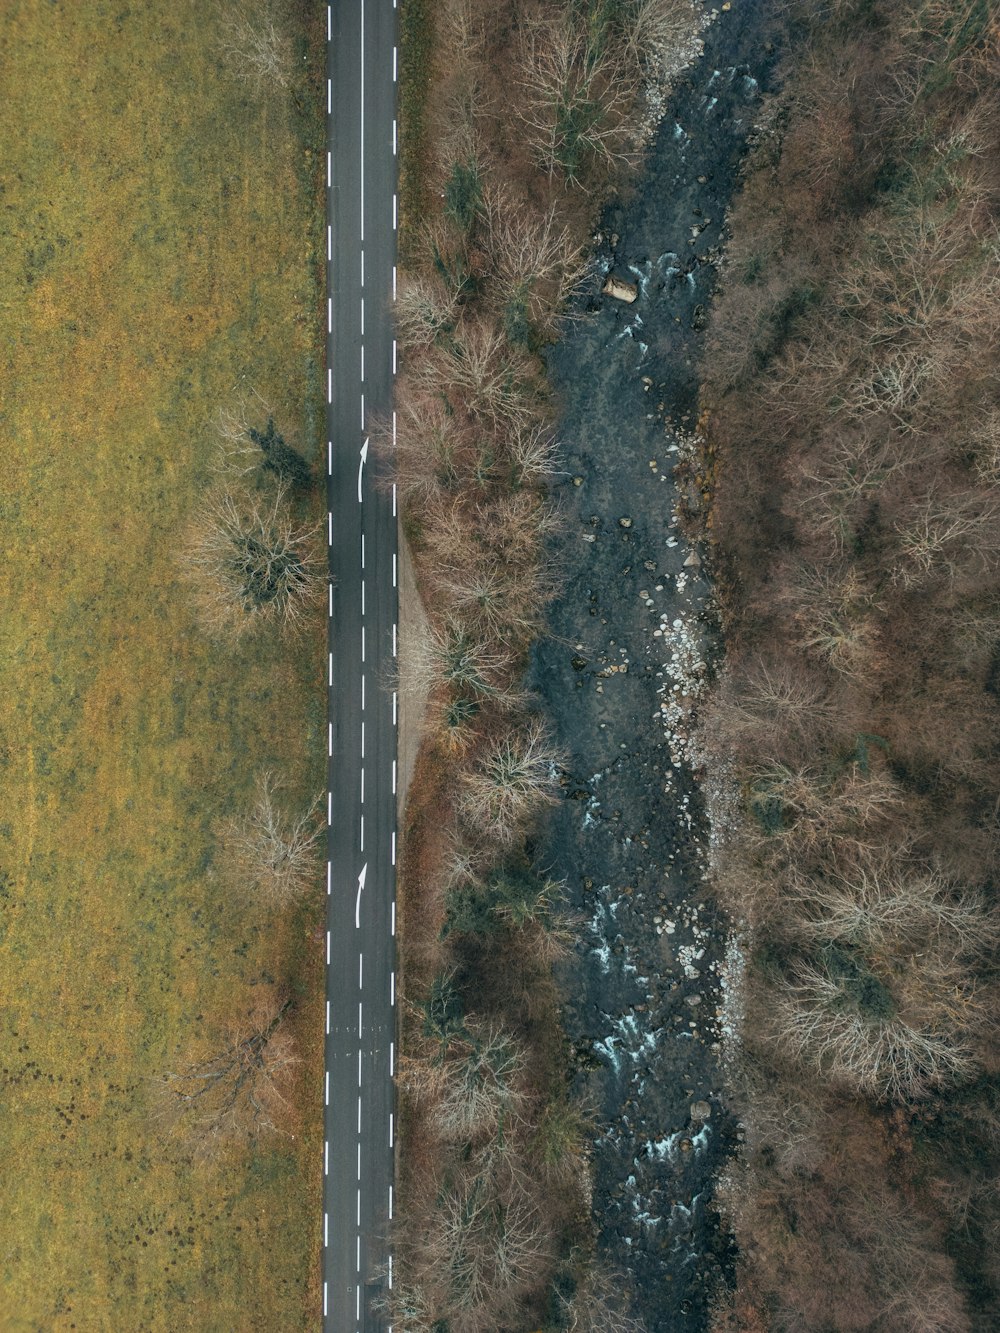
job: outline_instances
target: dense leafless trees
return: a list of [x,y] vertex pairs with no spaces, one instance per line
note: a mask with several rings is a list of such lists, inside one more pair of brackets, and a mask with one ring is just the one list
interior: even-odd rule
[[705,713],[703,735],[715,765],[727,764],[740,810],[715,861],[718,893],[747,928],[742,1057],[747,1151],[726,1192],[743,1256],[741,1292],[720,1327],[970,1328],[964,1292],[980,1282],[967,1232],[960,1241],[939,1201],[957,1198],[984,1234],[997,1228],[998,1207],[972,1184],[996,1169],[994,1147],[966,1148],[967,1125],[990,1122],[995,1099],[986,1072],[995,1067],[996,831],[998,584],[997,436],[998,122],[994,99],[995,27],[969,4],[876,4],[887,40],[876,46],[850,4],[812,7],[808,61],[788,86],[785,124],[765,127],[732,220],[733,243],[705,365],[717,485],[711,533],[723,575],[729,633],[727,664]]

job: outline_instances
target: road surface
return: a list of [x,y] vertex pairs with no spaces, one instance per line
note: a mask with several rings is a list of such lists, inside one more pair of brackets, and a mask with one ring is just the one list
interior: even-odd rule
[[327,1333],[359,1333],[391,1327],[378,1306],[392,1280],[388,1233],[392,1212],[394,1124],[395,990],[396,697],[392,685],[397,631],[397,532],[394,491],[375,487],[378,462],[364,447],[373,418],[391,419],[395,351],[391,315],[395,281],[396,201],[396,13],[394,0],[341,0],[328,8],[327,310],[328,534],[332,582],[329,612],[329,808],[323,1215],[323,1326]]

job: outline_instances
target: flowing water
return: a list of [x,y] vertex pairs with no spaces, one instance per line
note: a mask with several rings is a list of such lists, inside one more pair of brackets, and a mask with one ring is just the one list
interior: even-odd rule
[[[574,1048],[578,1084],[597,1112],[593,1165],[600,1258],[625,1284],[649,1331],[706,1328],[708,1299],[732,1259],[712,1203],[715,1178],[734,1147],[735,1125],[725,1105],[720,1068],[719,999],[727,933],[704,889],[707,825],[688,750],[687,722],[712,651],[709,582],[672,518],[677,495],[672,470],[696,421],[699,359],[727,208],[763,91],[773,82],[775,23],[767,0],[740,0],[706,27],[704,54],[677,79],[644,170],[628,200],[607,208],[596,248],[594,281],[547,361],[557,398],[567,474],[560,485],[567,526],[553,544],[552,557],[568,579],[534,659],[532,679],[569,761],[563,800],[536,851],[538,864],[567,883],[570,902],[583,920],[577,956],[567,970],[565,1022]],[[607,272],[637,285],[633,305],[597,295]]]

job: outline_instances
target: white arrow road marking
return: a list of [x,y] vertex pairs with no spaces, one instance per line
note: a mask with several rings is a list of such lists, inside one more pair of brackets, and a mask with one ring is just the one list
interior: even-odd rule
[[367,861],[361,871],[358,878],[358,887],[356,901],[355,924],[358,929],[360,928],[360,922],[359,918],[361,893],[364,887],[367,873]]
[[367,436],[360,451],[360,455],[358,479],[358,502],[362,504],[362,480],[364,467],[367,459],[369,441]]

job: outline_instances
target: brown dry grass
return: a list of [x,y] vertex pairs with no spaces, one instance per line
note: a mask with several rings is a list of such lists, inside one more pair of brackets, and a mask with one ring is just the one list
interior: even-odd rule
[[195,628],[172,558],[210,472],[209,420],[245,375],[261,386],[311,450],[317,445],[315,311],[314,128],[285,97],[256,96],[221,66],[214,40],[225,4],[109,7],[86,0],[59,8],[33,1],[5,8],[0,53],[6,126],[0,153],[6,223],[0,241],[7,337],[0,364],[4,445],[0,455],[4,596],[0,643],[5,685],[0,711],[0,844],[4,1154],[0,1320],[5,1329],[142,1328],[157,1330],[302,1326],[315,1308],[320,1116],[305,1114],[297,1138],[269,1145],[251,1161],[234,1150],[201,1164],[182,1145],[165,1143],[149,1114],[149,1082],[180,1058],[197,1060],[268,975],[290,983],[303,1000],[293,1031],[303,1060],[295,1100],[314,1106],[323,1054],[311,1032],[323,1030],[305,997],[321,994],[309,907],[285,917],[268,933],[252,915],[234,914],[214,883],[212,823],[243,803],[254,768],[274,765],[300,794],[323,779],[323,693],[314,687],[318,643],[289,653],[267,640],[223,654]]

